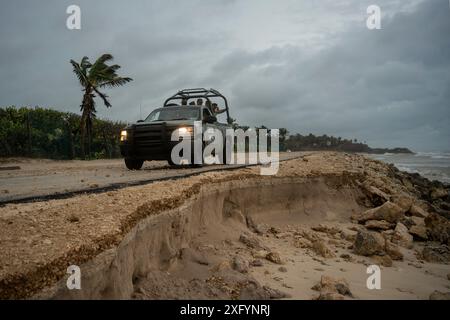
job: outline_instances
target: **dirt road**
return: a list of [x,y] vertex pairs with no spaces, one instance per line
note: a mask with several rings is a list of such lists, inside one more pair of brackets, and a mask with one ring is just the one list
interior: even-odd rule
[[[0,204],[15,201],[31,200],[49,198],[59,198],[85,192],[102,192],[106,190],[111,190],[127,186],[137,185],[148,182],[182,177],[203,172],[219,170],[225,170],[243,167],[243,165],[211,165],[200,168],[181,167],[170,167],[166,161],[146,161],[141,171],[131,171],[126,168],[122,159],[83,161],[76,160],[68,161],[61,161],[30,159],[7,159],[0,162]],[[299,157],[303,153],[280,153],[280,161]]]

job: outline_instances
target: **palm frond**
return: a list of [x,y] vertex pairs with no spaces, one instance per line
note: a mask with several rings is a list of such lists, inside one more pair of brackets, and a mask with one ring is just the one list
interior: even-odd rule
[[106,107],[110,107],[112,106],[110,102],[107,100],[108,96],[107,95],[102,93],[95,87],[93,87],[93,89],[100,97],[103,101]]
[[104,54],[98,58],[91,67],[89,73],[89,77],[95,78],[99,72],[100,73],[103,70],[108,67],[106,64],[107,61],[109,61],[113,60],[113,56],[110,54]]
[[89,81],[88,81],[86,73],[78,63],[73,60],[70,60],[70,64],[71,63],[73,67],[73,71],[77,77],[81,85],[81,86],[86,87]]
[[104,82],[99,85],[100,88],[104,88],[105,87],[110,88],[122,86],[129,82],[133,81],[133,79],[128,77],[116,77],[111,80]]

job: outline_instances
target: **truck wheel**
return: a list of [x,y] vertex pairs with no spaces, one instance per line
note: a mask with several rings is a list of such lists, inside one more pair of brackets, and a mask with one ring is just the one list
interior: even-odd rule
[[126,167],[130,170],[139,170],[142,168],[143,164],[144,161],[142,160],[134,159],[130,158],[126,159],[128,158],[124,159]]

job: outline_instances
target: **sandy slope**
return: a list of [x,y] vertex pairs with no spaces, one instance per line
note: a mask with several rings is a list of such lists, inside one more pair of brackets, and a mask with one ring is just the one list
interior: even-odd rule
[[[396,176],[392,167],[360,156],[335,153],[313,153],[304,158],[283,162],[277,177],[261,177],[258,168],[239,169],[231,172],[207,173],[182,180],[161,182],[104,193],[78,196],[68,199],[26,204],[7,205],[0,208],[0,298],[30,297],[46,287],[64,283],[66,267],[71,264],[88,265],[100,254],[113,248],[112,260],[105,265],[128,264],[119,259],[124,237],[134,230],[137,223],[146,219],[148,225],[153,225],[154,234],[144,234],[140,238],[151,237],[152,247],[147,248],[148,260],[143,265],[134,251],[133,261],[138,261],[146,272],[132,273],[128,283],[118,282],[114,286],[132,286],[130,297],[139,299],[170,298],[280,298],[308,299],[316,298],[320,293],[311,289],[325,275],[345,279],[352,294],[343,296],[348,299],[426,299],[434,290],[449,291],[449,264],[425,262],[420,255],[424,242],[415,242],[411,248],[398,247],[404,259],[382,267],[382,290],[368,290],[366,286],[366,266],[374,263],[381,264],[379,258],[355,255],[352,248],[356,231],[364,227],[350,218],[374,206],[372,195],[366,193],[368,186],[375,186],[392,198],[401,195],[410,197],[416,204],[428,210],[430,206],[419,198],[413,187]],[[88,296],[104,298],[109,290],[96,288],[99,292]],[[191,209],[169,214],[168,210],[189,205]],[[129,244],[137,248],[141,239],[135,235]],[[203,189],[218,189],[205,199]],[[310,239],[318,240],[321,244],[319,250],[312,245]],[[61,291],[53,297],[74,297]],[[315,228],[320,224],[331,226],[333,231],[323,228]],[[193,221],[180,222],[182,217],[188,217]],[[226,184],[228,189],[219,191]]]

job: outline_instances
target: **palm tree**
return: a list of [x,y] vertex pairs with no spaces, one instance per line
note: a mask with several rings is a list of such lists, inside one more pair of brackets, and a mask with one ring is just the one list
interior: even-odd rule
[[119,87],[133,80],[128,77],[119,77],[116,72],[121,67],[118,65],[107,65],[107,62],[113,60],[113,56],[110,54],[102,54],[92,65],[89,61],[88,57],[83,57],[80,63],[70,60],[73,67],[73,71],[77,77],[83,89],[84,93],[82,102],[80,109],[82,112],[80,127],[81,135],[81,149],[82,157],[85,158],[85,137],[87,132],[88,138],[88,155],[90,156],[90,149],[93,119],[96,112],[94,99],[97,95],[102,99],[105,106],[110,107],[112,106],[108,99],[107,95],[99,91],[100,89],[118,87]]

